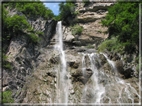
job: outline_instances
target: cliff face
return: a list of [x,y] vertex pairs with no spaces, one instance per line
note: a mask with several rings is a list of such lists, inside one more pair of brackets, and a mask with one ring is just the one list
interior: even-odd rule
[[75,20],[74,18],[74,22],[80,26],[82,26],[83,30],[81,35],[77,35],[73,36],[71,32],[71,28],[69,27],[63,29],[65,33],[64,34],[64,40],[69,43],[69,42],[73,44],[71,45],[77,45],[82,46],[93,45],[97,47],[100,43],[108,37],[108,34],[104,33],[107,31],[107,28],[102,26],[101,24],[101,20],[106,16],[108,7],[109,7],[114,4],[112,3],[90,3],[89,5],[85,6],[84,7],[84,3],[76,3],[76,12],[79,12]]
[[[118,53],[114,53],[108,52],[104,54],[97,52],[97,46],[104,40],[109,36],[106,34],[107,28],[102,26],[100,22],[104,18],[107,13],[107,10],[109,6],[113,5],[113,3],[90,3],[87,7],[82,3],[77,3],[76,11],[80,11],[75,20],[76,24],[78,24],[83,27],[83,31],[81,35],[73,35],[70,27],[61,26],[62,31],[55,34],[55,31],[60,29],[59,26],[56,28],[56,22],[52,20],[50,21],[39,19],[33,21],[29,19],[29,21],[35,30],[39,30],[44,32],[44,36],[40,36],[41,40],[38,44],[34,44],[28,41],[27,37],[19,35],[11,40],[7,54],[9,63],[10,61],[13,66],[12,70],[3,69],[3,84],[2,82],[3,91],[7,89],[12,89],[13,93],[13,97],[16,103],[62,103],[68,101],[68,103],[77,103],[75,104],[84,103],[139,103],[140,98],[137,92],[139,91],[137,83],[138,83],[138,78],[132,76],[136,76],[138,77],[138,73],[136,73],[135,55],[130,56],[126,55],[122,56]],[[63,43],[60,38],[62,35]],[[63,45],[63,51],[61,46],[59,45]],[[65,68],[66,72],[62,72]],[[121,95],[122,92],[125,95]],[[63,76],[63,78],[60,77]],[[131,95],[128,94],[131,93]]]
[[[39,60],[37,59],[41,53],[41,49],[42,49],[50,43],[50,40],[54,34],[56,29],[56,24],[57,22],[53,20],[45,20],[41,17],[39,18],[34,19],[30,18],[27,18],[27,20],[30,24],[34,31],[39,31],[43,32],[43,35],[37,35],[35,36],[39,36],[40,41],[37,43],[32,42],[26,34],[27,33],[22,33],[18,35],[12,37],[11,41],[10,39],[10,44],[8,45],[8,49],[6,54],[7,58],[7,60],[11,65],[11,69],[7,68],[3,68],[2,73],[2,91],[8,90],[9,89],[13,91],[13,98],[18,100],[19,101],[22,99],[17,99],[19,94],[16,92],[20,92],[21,89],[23,89],[23,87],[27,81],[27,77],[30,77],[34,71],[34,70],[38,65],[39,61],[40,63],[40,58]],[[9,8],[6,9],[9,11],[9,15],[12,16],[16,14],[19,15],[25,15],[15,9],[10,10]],[[5,45],[2,46],[5,48]]]

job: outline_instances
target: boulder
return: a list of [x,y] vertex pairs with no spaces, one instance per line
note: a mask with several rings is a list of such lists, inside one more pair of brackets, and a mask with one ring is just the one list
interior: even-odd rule
[[79,67],[79,63],[78,63],[74,61],[70,61],[72,62],[68,62],[69,66],[76,69]]
[[134,72],[135,71],[131,69],[133,68],[128,68],[124,70],[124,74],[125,78],[131,78]]
[[69,34],[68,34],[64,40],[66,42],[67,42],[71,43],[75,38],[73,35]]

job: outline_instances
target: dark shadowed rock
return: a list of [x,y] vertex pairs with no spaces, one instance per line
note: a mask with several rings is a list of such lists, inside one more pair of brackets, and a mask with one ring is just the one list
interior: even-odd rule
[[123,63],[121,60],[119,60],[115,62],[116,67],[119,73],[124,74]]

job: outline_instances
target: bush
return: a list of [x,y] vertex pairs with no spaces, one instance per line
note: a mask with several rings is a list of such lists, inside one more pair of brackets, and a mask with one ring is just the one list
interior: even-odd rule
[[[108,13],[106,16],[106,17],[102,22],[103,25],[108,27],[109,37],[118,36],[119,43],[123,43],[127,42],[127,44],[123,44],[126,46],[126,49],[129,45],[130,48],[128,49],[132,49],[131,48],[128,43],[129,42],[138,46],[139,45],[138,41],[139,43],[139,27],[138,29],[139,25],[138,19],[139,17],[139,8],[138,3],[133,2],[131,3],[127,3],[119,2],[117,3],[111,7],[109,8]],[[133,46],[132,47],[133,49]]]
[[32,33],[28,34],[29,37],[32,42],[37,43],[39,42],[39,37]]
[[58,19],[62,20],[68,24],[66,25],[70,24],[68,25],[72,24],[68,21],[68,17],[73,20],[76,16],[77,14],[75,11],[75,7],[76,7],[74,3],[69,2],[65,3],[63,3],[63,2],[59,4],[59,8],[60,12]]
[[6,25],[7,23],[7,27],[9,30],[10,28],[12,32],[17,33],[24,30],[25,29],[29,28],[30,26],[25,17],[23,16],[15,15],[11,17],[8,17],[6,21],[7,21]]
[[7,61],[8,56],[6,56],[3,52],[2,57],[2,63],[3,61],[2,67],[10,70],[12,69],[12,67],[11,63]]
[[2,103],[14,103],[14,99],[12,97],[12,91],[8,90],[3,92],[2,93]]
[[43,32],[39,31],[37,31],[36,34],[40,35],[38,36],[43,36],[45,34]]
[[116,47],[113,46],[117,44],[117,39],[115,38],[111,38],[113,39],[108,39],[103,42],[98,46],[98,50],[100,51],[109,50],[110,51]]
[[72,27],[71,28],[72,34],[75,35],[81,35],[82,31],[83,31],[83,27],[76,24],[77,25],[75,25]]
[[48,8],[44,6],[43,2],[39,1],[33,2],[30,1],[32,0],[27,0],[31,2],[15,2],[3,3],[7,5],[5,6],[8,6],[13,9],[14,8],[15,8],[19,11],[20,11],[25,14],[28,18],[32,18],[30,17],[34,18],[43,17],[45,19],[49,19],[53,17],[54,17],[54,15],[52,11]]

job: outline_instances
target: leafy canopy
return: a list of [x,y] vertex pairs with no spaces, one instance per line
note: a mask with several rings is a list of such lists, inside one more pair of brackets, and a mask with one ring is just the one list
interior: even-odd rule
[[[110,7],[108,11],[108,14],[107,14],[105,19],[101,21],[103,25],[108,27],[109,37],[110,38],[114,36],[114,37],[118,36],[117,37],[118,42],[122,44],[123,45],[125,49],[123,50],[128,50],[125,48],[128,48],[132,50],[133,51],[128,51],[130,52],[134,51],[134,47],[136,49],[138,47],[139,41],[139,4],[137,3],[132,2],[130,3],[117,2],[117,3],[113,5],[115,6]],[[115,46],[114,44],[113,46]]]
[[12,8],[16,8],[17,10],[22,12],[24,14],[29,18],[29,17],[32,18],[30,17],[35,18],[41,17],[45,19],[50,19],[54,17],[54,15],[52,11],[48,8],[44,6],[43,2],[36,0],[35,1],[37,2],[35,2],[32,0],[32,3],[31,0],[28,0],[31,2],[8,2],[7,5],[8,6]]
[[66,21],[68,24],[68,20],[66,19],[71,18],[71,19],[75,18],[76,14],[75,9],[75,3],[71,2],[67,2],[65,3],[63,2],[59,4],[59,11],[60,11],[58,19],[64,21]]

